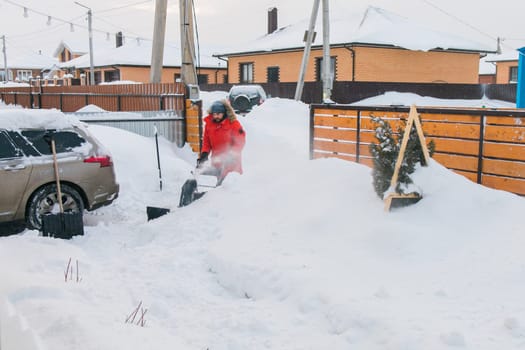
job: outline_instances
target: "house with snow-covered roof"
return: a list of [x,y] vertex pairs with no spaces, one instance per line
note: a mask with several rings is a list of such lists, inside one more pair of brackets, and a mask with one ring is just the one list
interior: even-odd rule
[[[508,49],[499,54],[488,55],[485,59],[487,62],[493,64],[495,68],[495,83],[502,84],[517,83],[518,73],[519,51],[516,49]],[[525,45],[520,45],[521,48]]]
[[7,71],[8,75],[6,80],[5,71],[4,60],[0,60],[0,81],[13,81],[26,82],[34,78],[41,77],[43,78],[50,75],[56,74],[59,69],[58,62],[55,58],[39,53],[27,51],[21,51],[17,49],[11,49],[8,51],[7,62]]
[[[434,30],[383,9],[375,7],[369,7],[364,14],[335,14],[330,19],[330,41],[331,73],[334,81],[355,81],[406,82],[429,83],[433,82],[478,84],[480,58],[488,53],[495,52],[496,48],[451,34]],[[280,28],[269,26],[267,34],[251,42],[216,53],[217,57],[228,58],[228,76],[231,83],[297,82],[305,44],[303,39],[309,22],[305,20],[296,24]],[[322,62],[322,35],[317,34],[313,44],[305,75],[305,81],[320,81]],[[269,23],[276,23],[276,11],[268,11]],[[322,28],[320,18],[315,28]]]
[[[94,50],[93,55],[93,61],[95,80],[96,84],[118,81],[127,81],[148,83],[150,79],[152,48],[152,41],[135,39],[126,42],[117,40],[117,44],[113,47]],[[226,64],[218,58],[200,51],[197,61],[197,75],[199,83],[222,83],[226,81]],[[169,43],[165,43],[163,57],[163,67],[161,77],[161,83],[172,83],[181,77],[181,54],[179,46]],[[89,76],[90,66],[90,58],[88,53],[60,64],[63,70],[77,78]]]

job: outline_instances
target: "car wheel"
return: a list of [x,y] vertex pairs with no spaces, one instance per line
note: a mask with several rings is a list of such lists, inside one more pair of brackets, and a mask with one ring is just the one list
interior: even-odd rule
[[[26,217],[27,226],[32,229],[40,230],[42,223],[42,215],[53,213],[59,213],[60,211],[58,199],[57,186],[54,184],[48,185],[40,189],[33,194],[29,202],[29,206],[27,210]],[[84,206],[81,196],[78,191],[68,185],[63,184],[61,187],[62,200],[64,212],[83,212]]]
[[251,105],[250,100],[246,95],[239,95],[234,98],[233,105],[234,109],[242,112],[243,111],[248,111],[251,109]]

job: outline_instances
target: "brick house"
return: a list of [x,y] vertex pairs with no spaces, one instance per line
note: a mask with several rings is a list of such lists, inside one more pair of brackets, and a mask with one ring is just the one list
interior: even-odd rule
[[59,70],[58,61],[52,57],[40,53],[20,52],[10,50],[7,62],[7,80],[5,74],[4,61],[0,59],[0,81],[13,81],[26,82],[31,79],[48,75],[58,74],[56,70]]
[[502,84],[517,83],[518,71],[518,58],[519,52],[516,50],[511,50],[498,55],[493,55],[489,56],[486,60],[491,63],[495,65],[495,83]]
[[[402,17],[379,8],[369,7],[363,16],[356,18],[346,15],[341,19],[334,18],[330,20],[330,50],[332,75],[336,81],[379,81],[383,82],[454,83],[478,83],[480,58],[488,53],[495,52],[491,47],[450,34],[440,33],[409,21]],[[305,30],[308,26],[306,21],[277,29],[276,23],[276,11],[268,11],[269,20],[268,33],[250,44],[215,55],[228,59],[228,77],[230,83],[296,82],[298,78],[305,44],[303,40]],[[322,51],[322,35],[318,34],[313,44],[305,75],[305,81],[321,81]],[[316,28],[322,28],[320,19]]]
[[[124,43],[122,37],[117,37],[116,46],[99,49],[94,48],[93,59],[95,82],[96,84],[115,81],[128,81],[148,83],[150,79],[152,45],[151,41],[143,40],[134,40]],[[221,83],[225,81],[226,65],[220,59],[201,53],[197,72],[199,83]],[[161,83],[172,83],[180,76],[181,56],[178,46],[165,43],[164,52],[163,67],[161,77]],[[63,74],[70,73],[76,78],[84,78],[89,76],[90,70],[90,60],[88,52],[79,56],[61,63]],[[62,53],[61,47],[66,47],[61,44],[55,54],[68,58],[68,53]],[[70,52],[71,58],[76,55]]]

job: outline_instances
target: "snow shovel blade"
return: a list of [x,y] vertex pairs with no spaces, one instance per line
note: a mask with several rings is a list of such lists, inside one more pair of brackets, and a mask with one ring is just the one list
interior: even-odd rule
[[166,208],[155,207],[147,206],[147,215],[148,221],[155,219],[166,214],[170,212],[170,209]]
[[42,216],[42,236],[64,239],[70,239],[74,236],[84,234],[83,220],[81,212],[63,212],[65,213],[47,214]]
[[419,202],[423,197],[419,194],[414,192],[409,194],[398,194],[394,193],[387,196],[385,200],[385,211],[389,211],[393,208],[400,208],[408,206]]

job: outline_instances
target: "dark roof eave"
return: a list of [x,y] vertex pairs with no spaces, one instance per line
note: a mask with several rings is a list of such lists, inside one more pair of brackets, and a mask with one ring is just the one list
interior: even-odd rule
[[[98,66],[94,66],[94,69],[117,68],[122,67],[148,68],[151,66],[149,65],[144,65],[122,64],[112,64],[110,65]],[[84,67],[85,66],[78,67],[74,65],[63,65],[59,68],[66,69],[64,68],[86,69],[90,69],[89,65]],[[226,70],[226,67],[214,67],[200,66],[196,68],[199,69],[213,69]],[[182,68],[179,66],[163,66],[163,68]]]
[[[278,49],[267,50],[247,51],[227,53],[217,54],[211,55],[214,57],[224,57],[237,56],[256,55],[270,53],[290,52],[304,50],[303,46],[298,47],[294,47]],[[360,42],[350,42],[346,43],[331,44],[330,48],[338,48],[352,46],[387,48],[409,50],[405,48],[393,45],[387,44],[383,44]],[[468,53],[497,53],[496,49],[495,51],[482,50],[473,50],[453,48],[444,49],[437,47],[429,51],[450,51]],[[322,45],[315,45],[317,46],[312,46],[312,50],[322,48]]]

